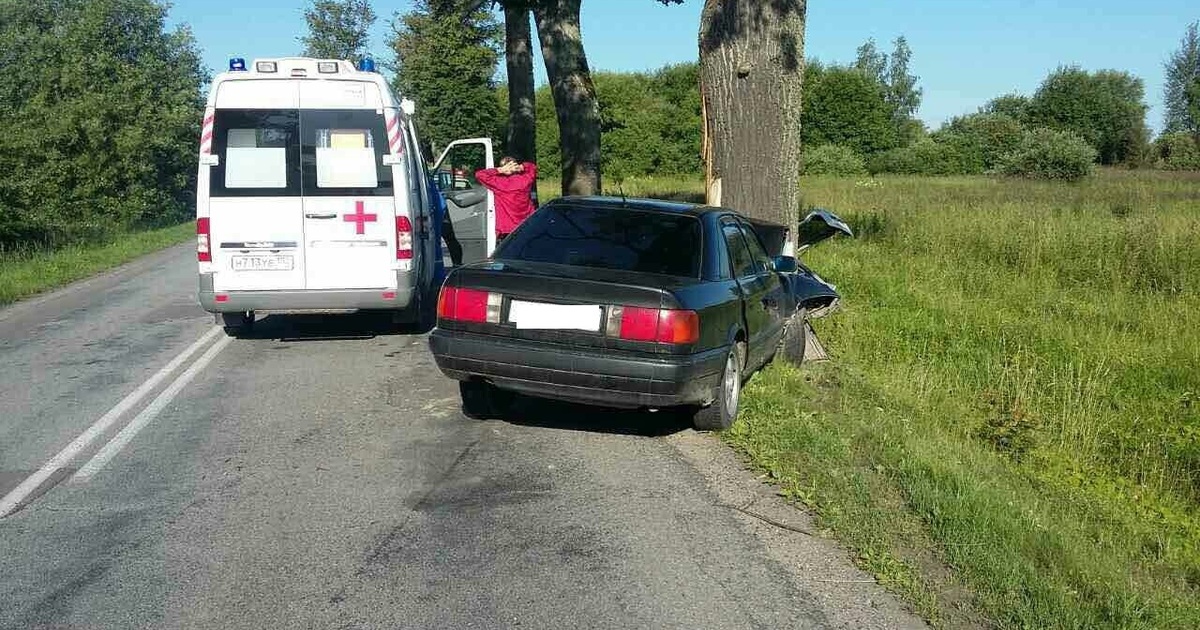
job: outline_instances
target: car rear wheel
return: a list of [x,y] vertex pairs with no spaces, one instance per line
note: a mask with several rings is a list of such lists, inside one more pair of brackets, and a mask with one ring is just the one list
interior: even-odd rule
[[255,321],[255,314],[250,310],[249,312],[231,313],[221,313],[223,327],[226,334],[232,337],[239,337],[248,333],[253,329]]
[[780,340],[776,355],[789,364],[798,366],[802,363],[806,349],[806,339],[807,313],[805,308],[799,308],[785,324],[783,335]]
[[736,419],[739,407],[743,380],[742,371],[745,363],[746,347],[744,343],[738,342],[731,346],[720,380],[719,391],[715,401],[710,405],[700,409],[693,415],[693,425],[697,430],[716,431],[728,429]]
[[506,415],[511,407],[515,398],[514,393],[500,389],[489,383],[481,380],[459,381],[460,395],[463,413],[468,417],[479,420],[483,420],[502,417]]

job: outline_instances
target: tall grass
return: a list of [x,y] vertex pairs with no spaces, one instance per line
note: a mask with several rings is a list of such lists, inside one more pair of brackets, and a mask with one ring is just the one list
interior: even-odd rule
[[[823,245],[807,256],[810,265],[841,288],[845,308],[817,325],[835,360],[829,366],[772,370],[749,388],[744,419],[726,436],[779,479],[788,494],[813,506],[835,532],[859,550],[864,563],[907,594],[933,619],[953,626],[972,609],[1000,627],[1200,627],[1200,176],[1108,171],[1079,184],[964,178],[808,179],[806,203],[831,208],[857,229],[859,238]],[[931,571],[925,548],[952,572]],[[959,586],[968,586],[972,606],[960,607]]]

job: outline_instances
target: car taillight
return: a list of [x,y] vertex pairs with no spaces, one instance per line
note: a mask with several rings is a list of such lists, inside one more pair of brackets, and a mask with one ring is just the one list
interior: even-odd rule
[[200,262],[211,262],[212,260],[210,245],[210,219],[206,217],[196,219],[197,247],[197,260]]
[[411,260],[413,257],[413,229],[412,224],[408,217],[400,215],[396,217],[396,260]]
[[688,344],[698,342],[700,334],[699,317],[694,310],[656,309],[625,306],[627,307],[611,307],[609,313],[609,334],[615,334],[622,339],[634,341],[646,341],[675,344]]
[[502,294],[460,287],[444,286],[439,295],[437,310],[438,317],[445,320],[480,323],[499,323]]

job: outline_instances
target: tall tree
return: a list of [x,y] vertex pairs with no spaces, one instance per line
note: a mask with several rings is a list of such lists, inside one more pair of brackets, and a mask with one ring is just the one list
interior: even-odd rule
[[894,119],[899,126],[914,117],[920,106],[923,90],[917,86],[918,77],[911,74],[909,65],[912,57],[912,52],[904,36],[899,36],[894,43],[894,49],[889,59],[886,84],[887,90],[887,98],[894,110]]
[[1046,78],[1030,101],[1027,122],[1032,126],[1043,126],[1077,133],[1098,151],[1099,160],[1102,164],[1137,163],[1145,156],[1149,139],[1149,132],[1145,123],[1146,106],[1144,102],[1144,89],[1142,80],[1126,72],[1107,70],[1091,73],[1076,67],[1060,67]]
[[505,20],[505,52],[509,109],[505,147],[508,153],[519,160],[534,160],[536,155],[536,106],[532,43],[531,16],[528,3],[520,0],[510,0],[503,5]]
[[699,38],[701,90],[704,113],[704,147],[706,167],[706,192],[709,203],[732,207],[764,219],[795,226],[801,203],[798,177],[801,158],[801,94],[804,63],[806,0],[706,0],[702,10]]
[[532,7],[559,125],[562,160],[562,194],[567,195],[587,195],[601,193],[600,114],[596,93],[583,46],[580,22],[580,0],[537,0]]
[[890,55],[880,52],[874,40],[869,39],[857,48],[854,67],[870,77],[874,78],[883,89],[884,98],[891,110],[891,117],[899,138],[903,140],[913,135],[912,130],[915,115],[920,106],[923,90],[917,86],[918,77],[911,74],[910,67],[912,52],[904,36],[899,36],[893,43],[893,50]]
[[1193,22],[1187,29],[1179,47],[1165,64],[1164,102],[1165,106],[1164,123],[1164,133],[1189,132],[1200,138],[1200,116],[1195,113],[1200,107],[1200,22]]
[[304,13],[309,33],[299,39],[304,46],[303,55],[312,57],[354,60],[366,55],[369,43],[369,31],[377,17],[368,0],[313,0]]
[[495,95],[495,72],[498,65],[501,27],[487,8],[466,0],[417,0],[411,11],[398,17],[388,43],[395,56],[395,87],[399,93],[417,101],[416,119],[423,132],[424,141],[432,145],[422,148],[431,155],[453,140],[464,137],[489,136],[497,128],[501,113]]

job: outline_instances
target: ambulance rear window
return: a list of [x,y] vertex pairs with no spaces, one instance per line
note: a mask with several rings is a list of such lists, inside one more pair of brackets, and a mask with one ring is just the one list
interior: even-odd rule
[[392,168],[382,164],[383,155],[388,152],[384,116],[374,110],[301,110],[302,148],[302,172],[303,194],[307,196],[364,196],[393,194]]
[[214,121],[213,152],[221,158],[212,171],[210,193],[214,196],[294,196],[300,193],[300,148],[299,113],[294,110],[217,110]]

